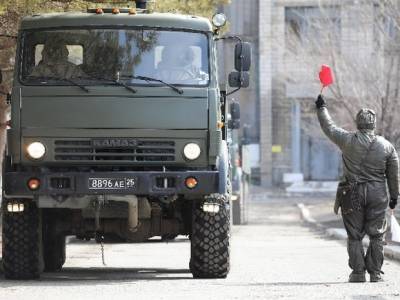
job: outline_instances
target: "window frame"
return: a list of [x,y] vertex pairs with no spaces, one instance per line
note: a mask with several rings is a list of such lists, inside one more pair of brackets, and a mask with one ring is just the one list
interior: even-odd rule
[[[211,60],[211,42],[210,32],[183,28],[162,27],[152,26],[154,27],[144,26],[111,26],[107,25],[103,26],[91,26],[89,25],[80,27],[72,26],[46,27],[30,29],[25,29],[21,31],[18,46],[20,50],[19,54],[18,77],[20,83],[25,86],[72,86],[72,84],[65,82],[57,82],[53,84],[47,84],[27,82],[23,78],[23,67],[25,59],[25,44],[26,34],[31,32],[42,31],[78,30],[94,30],[98,29],[121,30],[151,30],[165,32],[185,32],[201,34],[205,36],[207,48],[206,54],[208,59],[207,64],[209,78],[206,84],[185,84],[169,83],[175,86],[185,88],[200,88],[209,87],[212,82],[212,78],[211,73],[212,69]],[[153,82],[147,83],[130,83],[129,81],[128,86],[149,87],[164,87],[162,83]],[[115,84],[102,81],[96,83],[90,84],[78,82],[80,84],[87,86],[115,86]]]

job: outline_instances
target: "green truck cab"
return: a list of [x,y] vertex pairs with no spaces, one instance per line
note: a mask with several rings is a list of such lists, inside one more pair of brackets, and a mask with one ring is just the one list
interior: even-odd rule
[[[65,261],[66,236],[72,235],[84,240],[109,238],[138,243],[158,235],[167,240],[178,235],[188,235],[191,240],[190,270],[195,278],[225,278],[229,271],[229,198],[230,190],[228,149],[226,138],[225,116],[227,115],[226,92],[220,89],[217,76],[217,51],[218,29],[205,18],[172,14],[148,13],[139,9],[97,9],[82,13],[67,13],[35,15],[24,18],[20,25],[13,85],[9,99],[11,106],[11,125],[7,132],[7,145],[3,165],[3,267],[6,278],[15,279],[38,278],[42,271],[55,271],[61,269]],[[236,47],[236,72],[229,74],[230,85],[238,88],[248,85],[247,71],[250,65],[249,44],[239,42]],[[217,15],[214,22],[223,24],[223,16]]]

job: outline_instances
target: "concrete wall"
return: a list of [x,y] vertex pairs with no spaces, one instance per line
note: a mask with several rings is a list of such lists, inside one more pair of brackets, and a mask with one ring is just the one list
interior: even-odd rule
[[259,73],[260,89],[260,155],[260,168],[261,184],[264,186],[270,186],[272,183],[272,154],[271,150],[272,146],[272,98],[273,90],[272,92],[273,64],[272,41],[274,37],[272,25],[272,20],[273,14],[272,10],[273,6],[272,1],[268,0],[262,0],[259,4],[259,57],[260,69]]

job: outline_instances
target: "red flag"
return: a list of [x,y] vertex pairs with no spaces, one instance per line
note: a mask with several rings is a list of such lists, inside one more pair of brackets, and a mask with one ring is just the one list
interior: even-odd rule
[[332,73],[330,67],[326,65],[322,65],[319,73],[319,77],[323,88],[327,86],[328,86],[333,83],[333,78]]

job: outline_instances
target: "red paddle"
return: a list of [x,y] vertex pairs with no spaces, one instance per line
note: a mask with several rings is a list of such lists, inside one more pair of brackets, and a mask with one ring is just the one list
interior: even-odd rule
[[319,77],[322,85],[321,91],[321,95],[323,90],[323,89],[333,83],[333,78],[332,73],[330,67],[326,65],[322,65],[319,73]]

